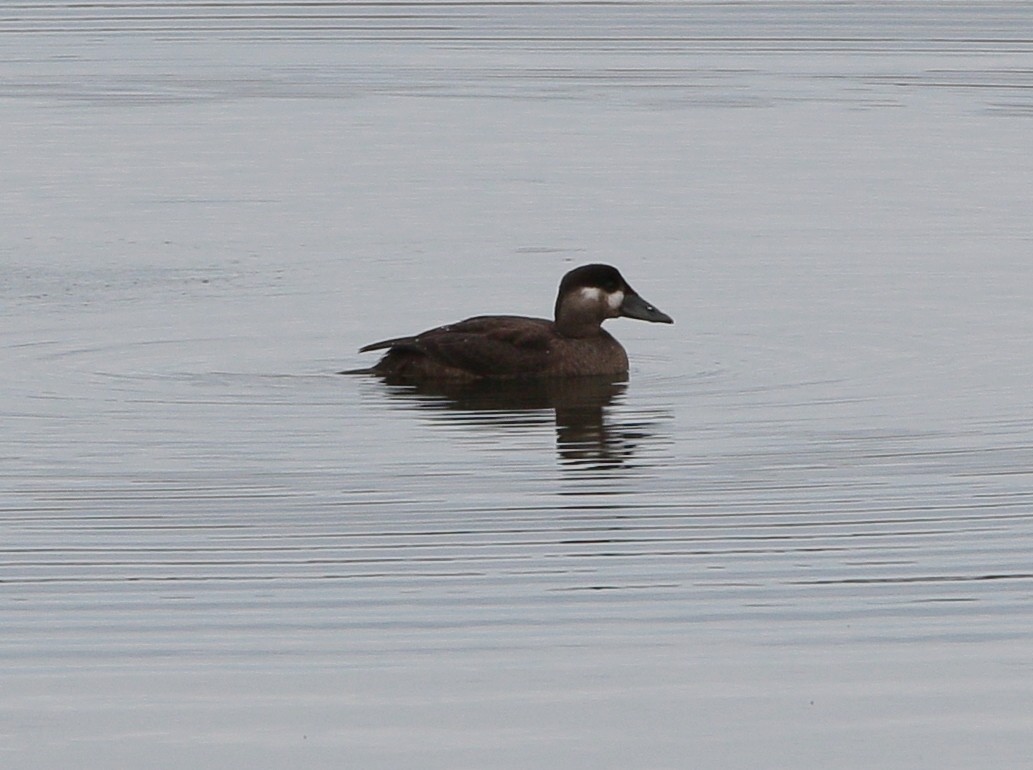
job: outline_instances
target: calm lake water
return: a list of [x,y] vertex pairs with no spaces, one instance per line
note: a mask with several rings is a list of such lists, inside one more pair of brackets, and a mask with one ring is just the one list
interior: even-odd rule
[[[0,21],[0,534],[0,763],[6,768],[1021,768],[1033,751],[1033,3],[222,3],[117,1],[7,3]],[[426,394],[333,373],[373,362],[358,346],[488,311],[548,316],[561,274],[587,261],[611,262],[676,325],[609,322],[633,360],[629,382],[525,392]]]

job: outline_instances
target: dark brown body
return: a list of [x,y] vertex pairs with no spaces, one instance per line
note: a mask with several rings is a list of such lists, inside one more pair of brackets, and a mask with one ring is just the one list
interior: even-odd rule
[[628,358],[624,349],[614,337],[600,327],[592,337],[566,338],[557,331],[555,323],[549,320],[511,316],[481,316],[431,330],[414,337],[386,341],[366,346],[363,350],[389,349],[388,353],[371,369],[373,373],[392,379],[417,381],[428,380],[447,380],[458,381],[485,378],[503,379],[617,375],[628,372]]

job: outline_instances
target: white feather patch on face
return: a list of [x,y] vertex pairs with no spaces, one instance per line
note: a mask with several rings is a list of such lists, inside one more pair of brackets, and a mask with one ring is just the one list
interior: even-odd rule
[[614,292],[607,292],[598,287],[583,287],[577,292],[580,300],[584,305],[606,306],[609,311],[616,314],[624,299],[624,292],[619,290]]

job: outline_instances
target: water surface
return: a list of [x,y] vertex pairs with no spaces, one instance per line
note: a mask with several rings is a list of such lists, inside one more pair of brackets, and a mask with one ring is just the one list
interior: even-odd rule
[[[5,767],[488,767],[1024,767],[1033,748],[1033,566],[1031,357],[1033,12],[1027,3],[348,4],[119,2],[103,4],[13,3],[0,21],[2,459],[0,517],[0,756]],[[372,362],[359,345],[488,311],[548,315],[562,272],[587,260],[615,263],[641,293],[676,319],[675,327],[612,321],[633,362],[629,381],[515,393],[427,393],[333,373]]]

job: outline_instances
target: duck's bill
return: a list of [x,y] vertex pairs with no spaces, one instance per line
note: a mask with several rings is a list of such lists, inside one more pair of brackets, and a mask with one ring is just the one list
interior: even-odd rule
[[620,306],[620,315],[625,317],[652,322],[673,323],[672,318],[647,302],[637,294],[626,294]]

